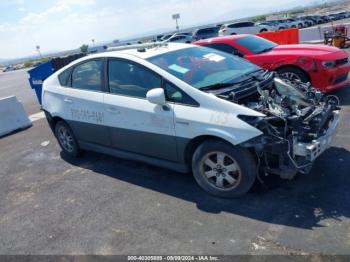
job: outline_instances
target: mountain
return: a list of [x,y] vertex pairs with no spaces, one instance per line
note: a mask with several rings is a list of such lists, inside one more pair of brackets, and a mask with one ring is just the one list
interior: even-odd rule
[[[324,3],[324,0],[296,0],[289,3],[285,4],[284,4],[277,8],[264,8],[266,7],[258,8],[251,7],[249,8],[245,8],[237,10],[232,10],[224,13],[219,16],[211,21],[209,22],[227,21],[237,19],[241,19],[248,18],[261,15],[265,15],[271,13],[284,11],[298,9],[310,6],[317,5]],[[332,1],[340,1],[338,0],[329,0],[329,2]]]

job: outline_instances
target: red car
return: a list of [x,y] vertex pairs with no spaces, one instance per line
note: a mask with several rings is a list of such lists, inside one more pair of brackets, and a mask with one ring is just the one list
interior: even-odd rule
[[278,45],[272,42],[257,36],[251,35],[230,35],[230,36],[211,38],[194,42],[194,44],[213,48],[222,51],[243,57],[253,63],[265,69],[276,71],[281,75],[292,80],[300,80],[304,82],[309,82],[315,87],[324,92],[328,92],[345,86],[350,83],[350,79],[348,79],[348,74],[350,70],[350,64],[348,61],[348,53],[337,48],[323,45],[309,45],[305,44],[295,45]]

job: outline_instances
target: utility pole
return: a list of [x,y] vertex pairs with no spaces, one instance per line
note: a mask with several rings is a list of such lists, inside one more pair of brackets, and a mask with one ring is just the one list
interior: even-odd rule
[[178,14],[173,14],[172,17],[172,19],[176,21],[176,30],[179,31],[178,19],[180,19],[180,14],[176,13]]
[[39,54],[40,58],[42,58],[42,55],[40,50],[40,46],[38,45],[37,44],[36,49]]

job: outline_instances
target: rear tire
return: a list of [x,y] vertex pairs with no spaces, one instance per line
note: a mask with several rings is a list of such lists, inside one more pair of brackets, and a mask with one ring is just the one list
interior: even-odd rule
[[287,67],[277,70],[278,74],[282,76],[283,78],[287,78],[289,80],[293,82],[293,81],[300,80],[300,81],[305,83],[309,82],[309,78],[305,72],[300,69],[292,67]]
[[208,140],[201,144],[194,153],[192,159],[192,169],[194,177],[200,187],[210,194],[224,198],[232,198],[241,196],[245,194],[250,190],[254,183],[257,175],[256,163],[251,153],[247,149],[231,145],[223,141],[215,140]]
[[260,33],[267,32],[268,30],[264,28],[260,30]]
[[79,156],[80,152],[80,150],[76,139],[72,131],[68,125],[63,121],[58,121],[55,126],[55,135],[61,148],[64,153],[70,156],[75,157]]

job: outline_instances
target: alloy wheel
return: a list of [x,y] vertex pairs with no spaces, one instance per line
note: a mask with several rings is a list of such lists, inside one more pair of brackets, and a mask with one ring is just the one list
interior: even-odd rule
[[302,81],[301,80],[301,79],[299,75],[295,73],[291,72],[286,72],[281,74],[282,77],[287,79],[292,82]]
[[73,152],[75,147],[75,144],[73,136],[69,130],[64,126],[60,126],[58,130],[58,138],[60,143],[65,150],[69,152]]
[[223,152],[210,152],[203,157],[200,166],[201,174],[205,179],[208,184],[216,189],[226,191],[231,190],[239,185],[241,178],[241,170],[237,162],[229,155]]

